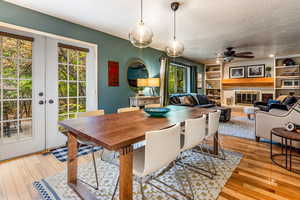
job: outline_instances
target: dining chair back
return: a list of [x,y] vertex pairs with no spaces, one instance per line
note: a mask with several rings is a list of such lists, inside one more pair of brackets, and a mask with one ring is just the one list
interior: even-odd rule
[[203,139],[205,138],[206,132],[206,115],[203,115],[201,118],[191,119],[186,120],[185,123],[185,130],[182,135],[184,137],[180,140],[183,142],[181,149],[181,151],[184,151],[193,148],[198,145],[202,143]]
[[207,136],[212,136],[218,131],[219,125],[219,121],[221,113],[221,110],[217,110],[216,112],[210,112],[208,115],[208,129]]
[[77,113],[77,118],[85,117],[89,117],[103,115],[105,114],[104,110],[93,110],[95,111],[90,111]]
[[139,107],[128,107],[124,108],[119,108],[117,111],[117,113],[129,112],[134,111],[140,110]]
[[161,107],[161,105],[159,104],[148,104],[144,106],[146,107],[144,108],[152,108]]
[[146,138],[144,168],[144,175],[149,174],[164,167],[165,167],[175,160],[180,153],[180,122],[174,126],[170,128],[157,131],[145,132]]

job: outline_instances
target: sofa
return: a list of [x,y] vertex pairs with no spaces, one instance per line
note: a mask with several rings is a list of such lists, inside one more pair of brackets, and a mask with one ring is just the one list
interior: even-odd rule
[[261,102],[259,101],[254,103],[254,107],[256,107],[260,109],[262,111],[268,112],[272,109],[279,109],[288,111],[300,98],[300,97],[291,96],[283,95],[281,96],[280,96],[275,100],[270,100],[267,102]]
[[[256,141],[259,142],[260,138],[264,138],[270,140],[270,133],[273,128],[280,127],[284,127],[286,123],[291,122],[300,125],[300,100],[298,100],[298,102],[291,108],[288,111],[280,109],[272,109],[268,112],[262,111],[257,111],[255,117],[256,117],[255,126]],[[275,136],[274,136],[273,140],[277,142],[281,142],[281,139]],[[295,147],[300,148],[300,143],[298,142],[294,142],[293,145]]]
[[183,94],[174,94],[169,97],[169,105],[186,106],[196,107],[203,108],[213,109],[217,109],[221,110],[221,114],[220,119],[221,122],[226,122],[230,120],[231,116],[231,110],[230,108],[220,107],[216,105],[214,101],[210,101],[206,95],[203,95],[195,93],[185,93]]

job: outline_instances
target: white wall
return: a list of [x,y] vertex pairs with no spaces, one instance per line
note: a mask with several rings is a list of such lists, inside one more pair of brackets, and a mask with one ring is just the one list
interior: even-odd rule
[[265,59],[260,59],[250,60],[240,61],[228,63],[225,64],[223,74],[224,74],[223,77],[224,79],[228,79],[229,77],[229,71],[230,67],[242,66],[253,65],[261,64],[265,64],[265,67],[271,66],[272,67],[272,71],[271,72],[273,78],[274,72],[274,59],[272,58],[263,58]]
[[[223,79],[229,79],[229,71],[230,67],[242,66],[255,65],[261,64],[265,64],[265,67],[269,67],[268,66],[272,67],[272,71],[271,72],[273,78],[274,76],[274,59],[272,58],[265,58],[263,59],[255,59],[251,60],[239,61],[228,63],[225,64],[223,70]],[[223,88],[222,93],[222,104],[226,105],[226,98],[229,98],[234,97],[235,93],[234,91],[237,90],[259,90],[263,93],[273,93],[274,91],[272,87],[259,88],[259,87],[236,87],[232,88]]]

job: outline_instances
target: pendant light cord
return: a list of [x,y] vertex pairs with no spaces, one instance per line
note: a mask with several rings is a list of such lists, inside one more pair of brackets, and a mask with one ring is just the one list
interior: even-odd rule
[[173,37],[175,41],[176,39],[176,11],[174,11],[174,36]]
[[142,24],[143,22],[143,0],[141,0],[141,20],[140,20]]

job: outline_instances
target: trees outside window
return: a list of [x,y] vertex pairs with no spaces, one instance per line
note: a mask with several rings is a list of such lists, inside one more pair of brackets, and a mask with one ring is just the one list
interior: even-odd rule
[[187,68],[173,65],[170,65],[169,68],[169,76],[168,92],[169,94],[182,93],[186,93],[187,91]]

